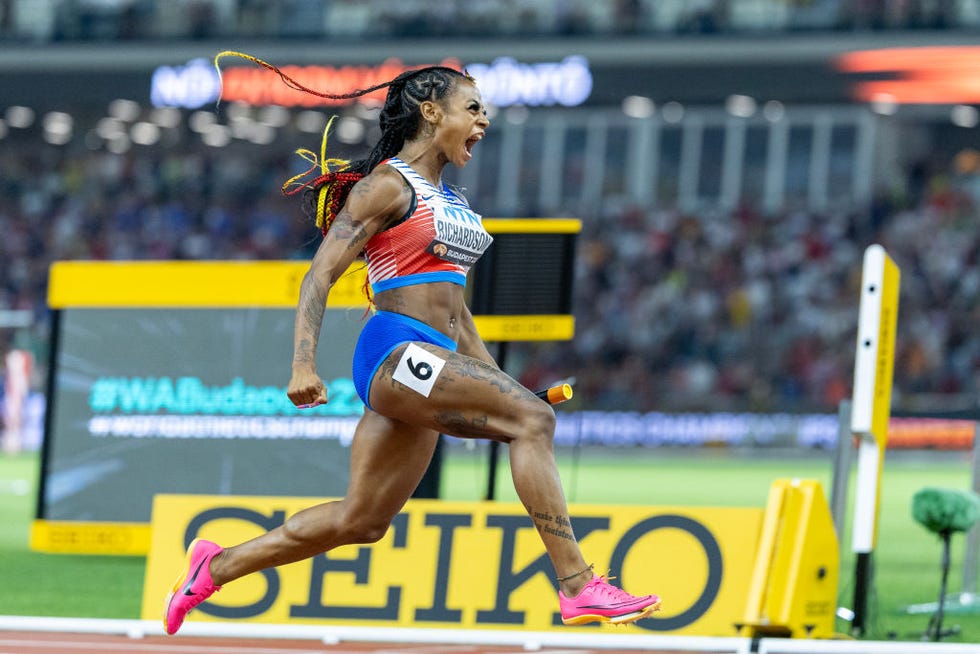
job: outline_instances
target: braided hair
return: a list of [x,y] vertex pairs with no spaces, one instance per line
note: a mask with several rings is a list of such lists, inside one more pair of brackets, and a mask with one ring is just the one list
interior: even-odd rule
[[[343,206],[354,184],[373,170],[378,164],[399,152],[407,139],[414,137],[420,129],[422,120],[420,105],[425,101],[440,101],[451,93],[460,79],[473,80],[467,73],[445,66],[433,66],[407,71],[388,81],[366,88],[343,94],[327,94],[306,87],[271,64],[246,54],[227,50],[215,56],[215,67],[222,56],[239,56],[276,73],[288,87],[327,99],[354,99],[383,88],[388,87],[386,99],[379,116],[381,136],[366,158],[352,161],[325,158],[327,137],[333,118],[324,130],[319,161],[314,153],[304,149],[297,152],[315,166],[309,170],[292,178],[283,185],[283,192],[289,196],[305,190],[313,209],[316,223],[324,235]],[[305,183],[298,181],[318,168],[321,173],[314,179]]]

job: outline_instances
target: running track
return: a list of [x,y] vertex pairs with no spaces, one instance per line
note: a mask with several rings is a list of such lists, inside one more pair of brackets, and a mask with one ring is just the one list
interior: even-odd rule
[[[397,642],[390,634],[376,633],[371,635],[385,642],[356,639],[337,642],[330,637],[280,638],[274,635],[240,634],[238,630],[252,631],[248,625],[234,625],[234,637],[223,635],[182,635],[173,638],[144,630],[144,626],[134,622],[124,631],[100,632],[99,620],[70,619],[72,626],[56,623],[50,629],[38,628],[31,624],[15,626],[10,623],[26,619],[0,615],[0,654],[514,654],[531,651],[552,654],[630,654],[640,651],[650,654],[750,654],[750,640],[742,638],[658,637],[653,641],[623,637],[608,637],[598,634],[583,637],[580,642],[563,638],[553,646],[542,646],[533,639],[541,634],[529,632],[523,645],[515,645],[512,639],[503,644],[488,644],[457,642]],[[761,654],[979,654],[980,645],[973,643],[932,643],[781,639],[764,639],[756,643]],[[26,618],[27,622],[38,621],[46,623],[51,619]]]
[[[0,631],[0,654],[492,654],[525,653],[529,650],[523,647],[472,645],[346,642],[334,645],[321,644],[314,641],[304,640],[237,639],[205,637],[183,637],[149,636],[141,638],[113,635],[31,632],[23,631]],[[533,650],[551,654],[635,654],[636,650],[573,648],[542,648]],[[688,654],[669,650],[655,650],[659,654]]]
[[208,622],[187,622],[178,636],[165,636],[158,620],[120,620],[15,616],[0,616],[0,654],[369,654],[502,654],[537,651],[553,654],[623,654],[640,651],[659,654],[677,654],[694,651],[706,654],[749,654],[749,638],[674,637],[648,634],[629,626],[577,631],[573,629],[549,632],[430,629],[371,628],[347,626],[273,625],[254,623]]

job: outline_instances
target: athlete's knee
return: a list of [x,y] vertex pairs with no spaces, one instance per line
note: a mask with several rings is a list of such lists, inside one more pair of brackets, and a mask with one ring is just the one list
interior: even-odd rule
[[385,536],[391,520],[372,518],[356,510],[352,510],[343,501],[334,505],[342,510],[328,523],[310,519],[302,512],[287,519],[282,528],[284,536],[292,542],[311,548],[326,546],[333,547],[343,545],[375,543]]
[[554,411],[549,405],[543,402],[533,403],[521,418],[521,426],[519,438],[549,444],[553,441],[556,424],[556,419]]
[[348,498],[343,501],[344,511],[339,526],[339,539],[345,544],[370,544],[381,540],[387,532],[391,519],[386,515],[380,516],[368,505]]
[[349,544],[369,544],[379,542],[385,535],[390,525],[390,521],[384,520],[374,520],[364,517],[359,519],[348,521],[345,525],[345,536],[344,540]]
[[302,512],[289,517],[282,525],[282,533],[288,541],[307,547],[319,546],[331,540],[325,524],[310,520]]

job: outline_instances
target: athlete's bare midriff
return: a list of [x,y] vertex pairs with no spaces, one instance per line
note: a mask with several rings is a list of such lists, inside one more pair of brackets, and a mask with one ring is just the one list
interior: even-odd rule
[[427,324],[455,341],[459,341],[459,330],[460,318],[465,309],[464,286],[449,282],[436,282],[394,288],[380,292],[374,298],[375,307],[380,310],[406,315]]

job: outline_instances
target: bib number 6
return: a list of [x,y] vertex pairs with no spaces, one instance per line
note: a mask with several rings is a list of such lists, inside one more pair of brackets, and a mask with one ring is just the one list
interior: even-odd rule
[[406,361],[408,368],[414,376],[423,381],[427,380],[433,375],[433,369],[431,365],[423,361],[416,364],[410,356]]
[[429,397],[436,380],[446,362],[443,358],[410,342],[399,360],[392,378],[400,383],[425,397]]

